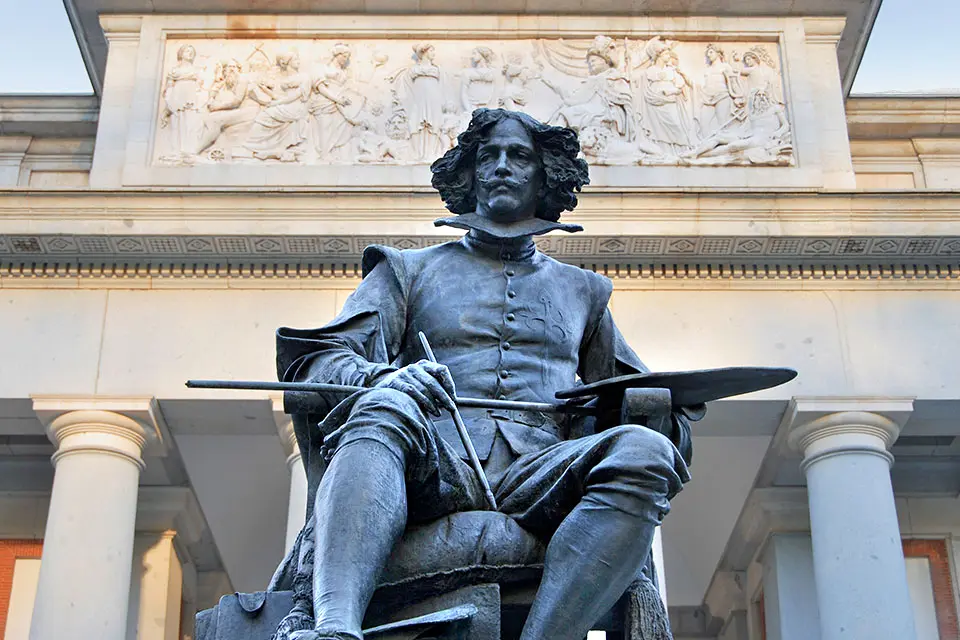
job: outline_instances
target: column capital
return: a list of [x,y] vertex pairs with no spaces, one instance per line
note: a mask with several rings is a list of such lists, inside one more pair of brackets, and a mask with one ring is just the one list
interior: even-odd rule
[[141,28],[143,20],[142,16],[122,14],[114,15],[100,15],[100,24],[108,43],[121,42],[123,41],[136,43],[140,40]]
[[791,448],[804,455],[803,468],[822,458],[849,452],[871,453],[882,457],[892,464],[893,459],[888,450],[896,440],[913,409],[913,400],[909,398],[794,398],[788,411],[788,443]]
[[142,469],[144,465],[142,457],[146,452],[152,455],[165,455],[164,435],[166,431],[156,400],[148,397],[93,397],[33,396],[33,409],[44,427],[48,437],[58,448],[53,457],[55,463],[64,456],[76,453],[97,451],[117,455],[128,459]]
[[836,46],[840,39],[847,19],[840,17],[806,17],[802,19],[805,38],[808,43],[825,44]]

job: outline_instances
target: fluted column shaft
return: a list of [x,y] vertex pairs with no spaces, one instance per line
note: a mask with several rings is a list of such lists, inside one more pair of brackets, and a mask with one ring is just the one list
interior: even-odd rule
[[58,447],[53,457],[55,475],[46,529],[37,594],[31,625],[30,640],[61,640],[65,638],[86,638],[102,640],[124,640],[127,619],[139,478],[144,463],[141,457],[147,434],[140,422],[121,414],[102,410],[78,410],[62,414],[48,425],[48,434]]
[[802,464],[807,480],[814,565],[822,640],[847,640],[855,638],[896,638],[900,640],[915,640],[915,628],[890,474],[893,458],[888,450],[899,434],[900,426],[885,416],[865,411],[845,411],[829,414],[794,428],[790,435],[790,443],[805,455]]

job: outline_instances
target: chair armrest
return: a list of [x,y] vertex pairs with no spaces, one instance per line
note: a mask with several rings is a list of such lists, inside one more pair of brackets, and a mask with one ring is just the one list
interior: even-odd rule
[[631,388],[625,390],[621,410],[621,424],[640,424],[670,437],[673,429],[672,416],[672,399],[669,389],[661,388]]

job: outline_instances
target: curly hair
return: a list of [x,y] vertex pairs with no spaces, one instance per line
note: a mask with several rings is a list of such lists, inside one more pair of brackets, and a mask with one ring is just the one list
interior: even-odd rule
[[573,210],[578,204],[576,193],[589,182],[587,161],[579,157],[580,145],[576,134],[571,128],[551,126],[540,122],[525,113],[498,109],[479,108],[474,111],[467,129],[458,136],[458,144],[431,165],[432,177],[431,184],[438,191],[448,210],[456,214],[473,213],[476,209],[475,164],[478,147],[495,125],[509,118],[517,121],[528,131],[533,139],[545,176],[538,198],[537,217],[556,222],[563,211]]

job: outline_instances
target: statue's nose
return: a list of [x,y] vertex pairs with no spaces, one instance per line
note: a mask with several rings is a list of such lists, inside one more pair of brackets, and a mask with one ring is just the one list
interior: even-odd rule
[[495,169],[495,174],[498,176],[503,176],[508,175],[510,171],[506,155],[505,152],[499,156]]

